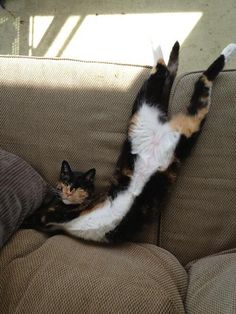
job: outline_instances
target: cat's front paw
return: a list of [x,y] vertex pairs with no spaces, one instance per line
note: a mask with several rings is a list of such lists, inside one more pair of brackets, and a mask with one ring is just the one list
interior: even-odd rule
[[47,226],[48,223],[55,222],[55,215],[54,211],[49,211],[42,216],[40,221],[43,226]]

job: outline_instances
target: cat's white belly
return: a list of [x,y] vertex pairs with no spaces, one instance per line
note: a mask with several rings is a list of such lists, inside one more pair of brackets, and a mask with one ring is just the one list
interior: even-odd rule
[[127,190],[119,193],[117,197],[113,200],[108,199],[98,208],[67,223],[62,224],[63,228],[72,235],[85,239],[103,242],[106,241],[106,234],[117,226],[129,211],[135,197],[140,194],[143,188],[153,174],[157,171],[162,171],[166,170],[172,160],[176,146],[180,137],[179,133],[173,131],[170,127],[168,123],[160,123],[159,118],[160,113],[157,108],[143,104],[137,115],[137,122],[130,133],[130,138],[132,145],[132,153],[137,155],[133,174],[131,178],[130,184]]
[[165,171],[173,160],[174,152],[180,137],[179,133],[172,130],[168,122],[164,123],[160,122],[160,113],[157,108],[148,106],[147,104],[143,104],[138,113],[135,126],[132,127],[130,134],[130,138],[132,145],[132,153],[138,155],[131,184],[132,193],[136,195],[140,194],[141,191],[151,176],[157,171]]

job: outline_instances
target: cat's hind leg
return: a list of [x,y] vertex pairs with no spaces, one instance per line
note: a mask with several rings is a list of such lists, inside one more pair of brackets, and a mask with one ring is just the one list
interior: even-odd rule
[[163,59],[164,58],[159,58],[156,65],[155,68],[154,66],[148,78],[143,84],[135,100],[132,110],[132,117],[144,104],[148,104],[150,106],[154,106],[160,108],[158,109],[163,109],[164,113],[168,110],[161,108],[163,89],[165,82],[167,74],[167,67]]
[[[150,81],[153,80],[153,90],[150,90],[150,93],[152,93],[152,97],[155,97],[155,99],[155,100],[151,102],[159,106],[158,107],[158,108],[167,115],[169,100],[170,93],[173,83],[174,80],[177,74],[179,61],[179,52],[180,46],[178,41],[176,41],[170,53],[169,59],[167,65],[165,63],[163,58],[161,58],[157,61],[157,65],[153,68],[151,72]],[[160,74],[162,75],[162,84],[160,89],[159,90],[159,97],[156,97],[155,96],[155,88],[160,87]],[[157,81],[158,76],[159,77],[159,81]],[[161,72],[162,69],[162,74],[159,72]]]
[[169,58],[169,60],[167,65],[167,69],[168,69],[167,75],[163,88],[162,103],[162,107],[166,109],[167,110],[168,109],[170,93],[174,80],[177,74],[179,62],[179,52],[180,46],[178,41],[177,40],[172,48]]
[[181,161],[185,159],[190,153],[200,133],[203,124],[210,107],[211,94],[212,84],[214,80],[223,68],[225,64],[236,51],[236,44],[230,44],[226,47],[225,47],[221,54],[208,68],[199,78],[195,84],[194,91],[189,105],[187,108],[186,114],[180,114],[173,117],[170,123],[171,123],[172,128],[181,133],[181,138],[176,148],[175,153],[177,160]]
[[199,131],[204,120],[205,119],[210,107],[210,103],[211,93],[213,81],[215,78],[223,68],[225,63],[225,59],[223,55],[220,55],[211,65],[199,78],[195,84],[194,89],[189,106],[187,108],[187,112],[184,114],[178,114],[171,119],[170,124],[173,129],[188,138],[189,138],[195,133]]
[[199,131],[203,122],[204,121],[209,110],[211,97],[212,84],[215,79],[224,67],[226,62],[230,59],[232,55],[236,53],[236,44],[232,43],[225,47],[220,55],[208,68],[200,77],[195,84],[194,91],[189,105],[187,108],[187,114],[181,114],[174,116],[170,122],[173,129],[188,138],[189,138],[194,134]]

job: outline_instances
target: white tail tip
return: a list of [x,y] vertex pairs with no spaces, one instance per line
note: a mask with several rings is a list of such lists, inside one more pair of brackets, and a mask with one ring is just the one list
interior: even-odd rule
[[153,60],[152,64],[153,63],[152,65],[153,67],[156,66],[156,63],[158,59],[163,58],[163,53],[160,45],[154,48],[154,44],[152,42],[152,48]]
[[228,62],[231,57],[235,52],[236,54],[236,44],[234,43],[230,43],[232,44],[227,45],[223,50],[221,54],[225,56],[225,62]]

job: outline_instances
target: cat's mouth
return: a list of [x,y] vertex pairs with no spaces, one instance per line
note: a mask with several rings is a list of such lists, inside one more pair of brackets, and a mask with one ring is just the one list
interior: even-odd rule
[[75,203],[74,203],[68,200],[69,199],[63,199],[62,197],[62,202],[67,205],[73,204],[77,204]]
[[67,194],[66,196],[62,194],[61,197],[63,203],[67,205],[72,204],[82,204],[88,196],[89,196],[87,192],[82,189],[78,189],[75,193],[69,196]]
[[86,198],[87,197],[79,199],[72,200],[74,199],[70,200],[69,198],[62,198],[64,197],[61,198],[63,203],[67,205],[74,204],[78,204],[78,205],[83,203]]

